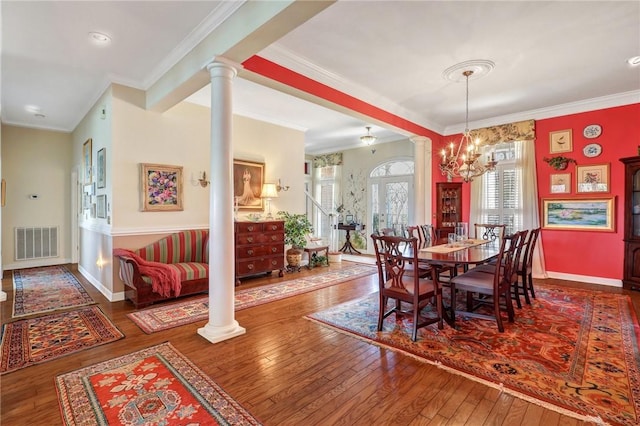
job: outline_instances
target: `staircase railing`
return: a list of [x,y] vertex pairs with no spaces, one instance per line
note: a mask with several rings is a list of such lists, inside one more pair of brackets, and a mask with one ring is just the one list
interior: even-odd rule
[[338,215],[333,212],[327,211],[309,192],[305,190],[306,202],[306,214],[314,228],[314,236],[322,239],[323,243],[329,246],[329,251],[336,252],[338,249],[338,236],[337,229]]

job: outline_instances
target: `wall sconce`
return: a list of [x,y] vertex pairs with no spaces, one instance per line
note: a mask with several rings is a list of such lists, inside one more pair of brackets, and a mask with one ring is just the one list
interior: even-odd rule
[[278,198],[278,192],[276,184],[270,183],[265,183],[262,187],[261,198],[265,199],[267,203],[267,212],[266,219],[273,219],[273,216],[271,212],[271,198]]
[[208,179],[207,181],[206,171],[201,171],[203,172],[198,172],[198,178],[192,182],[195,185],[199,184],[201,187],[205,188],[209,185],[210,181]]
[[277,192],[284,191],[288,191],[290,187],[288,186],[283,186],[281,185],[281,181],[282,180],[278,179],[278,185],[277,183],[276,188]]

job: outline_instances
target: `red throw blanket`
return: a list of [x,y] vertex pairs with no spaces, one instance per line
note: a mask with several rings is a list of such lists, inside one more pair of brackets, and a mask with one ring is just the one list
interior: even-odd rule
[[172,289],[175,296],[179,296],[181,289],[181,281],[179,272],[163,263],[155,262],[144,259],[131,250],[125,249],[117,248],[113,250],[114,255],[132,258],[138,265],[140,273],[150,277],[153,291],[164,297],[170,297]]

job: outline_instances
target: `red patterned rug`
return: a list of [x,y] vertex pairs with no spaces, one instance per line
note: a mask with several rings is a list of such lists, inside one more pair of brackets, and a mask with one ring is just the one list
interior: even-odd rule
[[[375,273],[376,269],[368,265],[354,264],[354,265],[337,270],[304,277],[298,279],[247,289],[236,290],[235,299],[235,307],[236,311],[290,297],[315,290],[335,285],[350,280]],[[146,333],[152,333],[187,324],[208,319],[208,296],[204,296],[182,302],[171,303],[134,312],[126,315]]]
[[204,373],[168,343],[159,345],[55,377],[64,425],[73,425],[260,425],[258,421]]
[[0,374],[3,374],[48,361],[86,349],[118,340],[125,337],[97,306],[91,306],[67,312],[52,314],[35,318],[24,319],[3,325],[2,332],[2,340],[0,344]]
[[419,329],[418,342],[410,341],[411,320],[407,318],[398,320],[392,315],[385,320],[382,332],[377,332],[378,293],[305,317],[378,345],[395,350],[505,391],[523,399],[578,418],[609,424],[640,425],[640,375],[638,342],[640,338],[640,328],[628,296],[601,292],[592,292],[538,285],[533,305],[516,310],[516,321],[513,325],[505,322],[505,333],[499,333],[494,321],[456,317],[456,329],[447,326],[441,331],[434,325]]
[[73,274],[65,266],[47,266],[13,271],[14,302],[13,307],[13,317],[19,317],[88,305],[95,303]]

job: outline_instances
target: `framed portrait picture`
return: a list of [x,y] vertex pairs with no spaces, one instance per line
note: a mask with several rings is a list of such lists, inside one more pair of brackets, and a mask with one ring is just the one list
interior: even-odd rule
[[560,174],[550,174],[550,193],[571,193],[571,173],[562,173]]
[[610,179],[609,164],[601,164],[597,165],[592,165],[576,166],[577,184],[576,193],[610,192],[610,185],[609,183]]
[[262,186],[264,182],[264,163],[253,162],[233,159],[234,200],[239,210],[264,210],[263,200],[261,197]]
[[551,154],[555,153],[572,152],[572,130],[570,129],[565,130],[550,132],[550,152]]
[[106,194],[102,194],[97,196],[97,208],[96,206],[97,212],[97,217],[100,218],[106,219],[107,215],[107,196]]
[[589,198],[567,199],[543,199],[543,228],[547,229],[570,230],[601,231],[615,232],[615,197],[609,197],[607,198]]
[[183,168],[179,166],[140,163],[141,177],[142,211],[179,211],[183,210],[183,178],[182,176]]
[[90,184],[92,181],[92,140],[90,137],[83,145],[83,166],[82,170],[83,176],[83,184]]
[[97,153],[97,161],[96,170],[97,188],[105,188],[106,184],[106,148],[101,148]]

